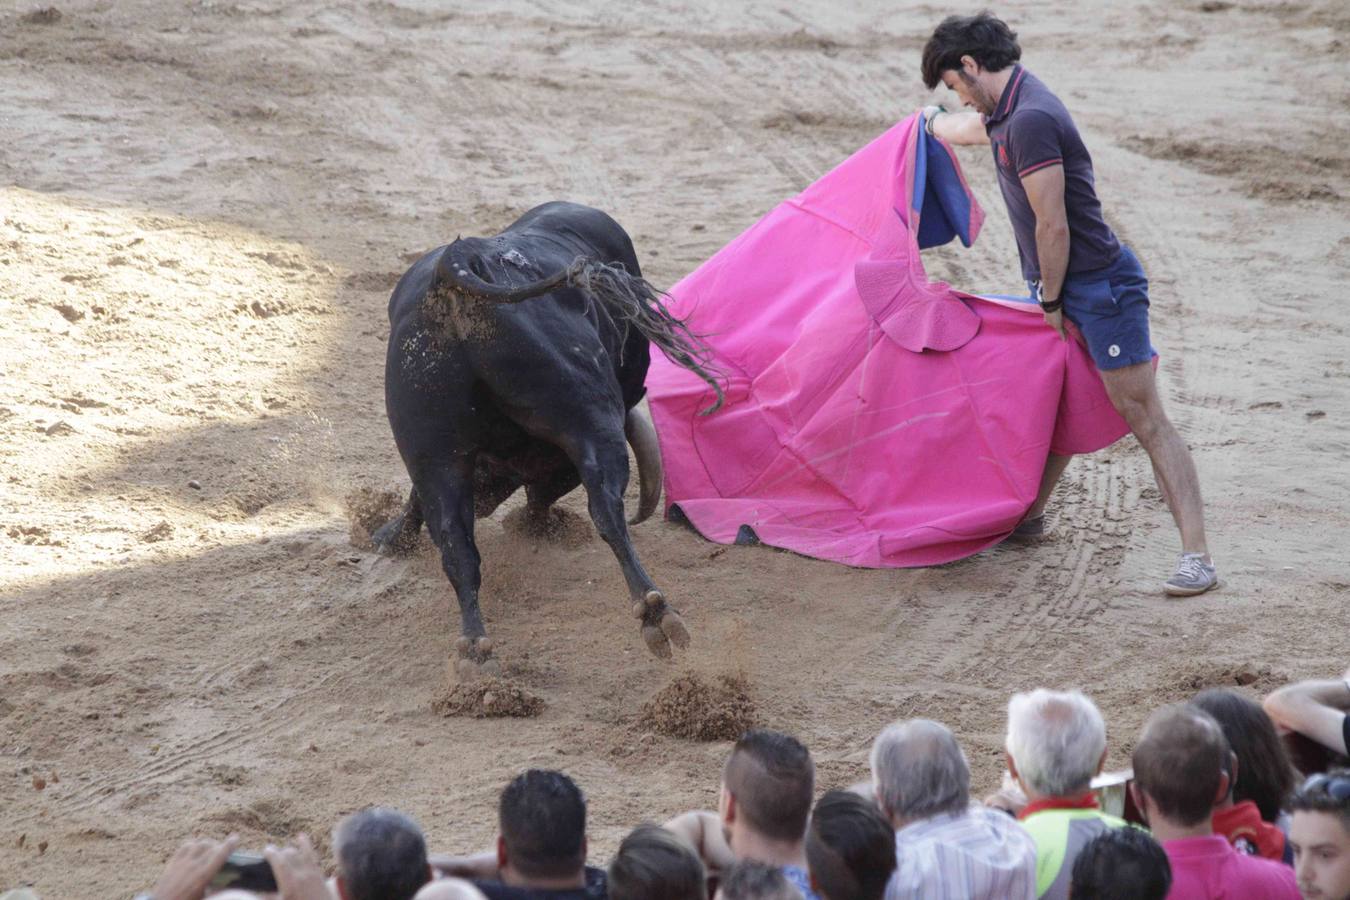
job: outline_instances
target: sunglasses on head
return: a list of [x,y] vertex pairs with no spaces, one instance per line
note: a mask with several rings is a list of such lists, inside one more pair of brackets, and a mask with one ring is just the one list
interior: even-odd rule
[[1350,800],[1350,775],[1331,775],[1323,773],[1311,775],[1306,779],[1301,789],[1302,793],[1321,792],[1338,801]]

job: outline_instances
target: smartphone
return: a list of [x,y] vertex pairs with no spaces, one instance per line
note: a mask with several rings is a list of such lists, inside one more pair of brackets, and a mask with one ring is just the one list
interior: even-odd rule
[[258,854],[243,852],[235,852],[230,854],[222,868],[209,884],[214,888],[233,888],[261,892],[276,892],[277,885],[270,865],[264,857]]
[[1143,824],[1142,815],[1135,806],[1134,799],[1129,789],[1133,781],[1133,769],[1102,773],[1092,779],[1090,787],[1098,802],[1099,808],[1106,813],[1136,824]]

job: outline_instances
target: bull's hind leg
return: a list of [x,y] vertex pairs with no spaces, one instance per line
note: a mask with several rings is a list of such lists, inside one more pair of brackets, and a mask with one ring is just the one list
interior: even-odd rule
[[423,524],[423,515],[416,489],[412,488],[407,503],[401,515],[379,528],[372,536],[372,542],[377,552],[387,556],[404,556],[412,552]]
[[633,603],[633,613],[642,622],[641,633],[650,651],[659,657],[671,658],[673,645],[682,649],[688,646],[690,637],[681,617],[667,602],[641,564],[632,545],[624,515],[623,498],[629,475],[627,450],[621,428],[597,430],[568,450],[587,491],[589,512],[598,532],[613,551],[623,571]]
[[581,480],[575,468],[564,458],[562,467],[544,480],[526,486],[527,503],[521,512],[520,525],[526,534],[535,539],[568,542],[572,536],[589,533],[589,528],[579,516],[555,506],[556,502],[581,484]]
[[417,487],[429,532],[441,555],[443,569],[456,591],[461,613],[461,636],[456,643],[457,653],[456,672],[461,680],[470,681],[482,674],[498,674],[501,668],[492,654],[492,642],[486,635],[479,604],[479,593],[481,582],[481,557],[474,541],[474,491],[471,459],[460,458],[419,474]]

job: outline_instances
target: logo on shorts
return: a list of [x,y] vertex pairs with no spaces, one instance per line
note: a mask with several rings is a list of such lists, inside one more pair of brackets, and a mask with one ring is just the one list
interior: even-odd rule
[[1113,358],[1118,357],[1121,352],[1120,346],[1116,344],[1112,344],[1108,349],[1108,355]]

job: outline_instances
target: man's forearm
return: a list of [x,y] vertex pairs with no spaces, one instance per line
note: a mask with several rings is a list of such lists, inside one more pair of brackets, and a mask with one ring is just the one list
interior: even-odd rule
[[454,856],[446,854],[429,854],[428,861],[431,866],[443,875],[462,878],[485,880],[494,880],[500,877],[497,854],[493,851],[486,851],[467,856]]
[[987,131],[979,113],[970,111],[942,112],[937,114],[932,123],[935,136],[951,144],[960,145],[974,145],[987,144],[989,140]]
[[1263,703],[1264,709],[1279,729],[1297,732],[1339,753],[1350,752],[1345,740],[1345,716],[1350,713],[1350,672],[1340,681],[1313,681],[1297,683],[1278,690],[1266,697]]
[[1350,676],[1339,680],[1316,680],[1296,683],[1273,692],[1267,699],[1268,703],[1280,708],[1296,708],[1301,705],[1310,706],[1323,706],[1343,711],[1350,712]]
[[1068,264],[1070,236],[1067,222],[1048,222],[1036,224],[1036,245],[1042,285],[1042,299],[1047,302],[1061,299],[1061,292]]

